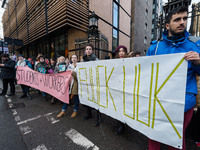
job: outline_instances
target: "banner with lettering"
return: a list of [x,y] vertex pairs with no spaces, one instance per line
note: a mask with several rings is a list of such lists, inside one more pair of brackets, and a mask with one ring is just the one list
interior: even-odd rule
[[65,103],[69,103],[69,82],[71,74],[71,71],[67,71],[62,73],[54,74],[43,74],[33,70],[28,67],[18,67],[16,73],[17,84],[21,84],[29,86],[47,93],[51,95],[64,102]]
[[184,109],[187,72],[187,62],[183,58],[184,54],[173,54],[169,55],[165,55],[142,57],[97,61],[79,63],[77,67],[77,71],[79,87],[79,97],[81,103],[100,110],[101,112],[110,116],[122,122],[127,124],[132,128],[142,133],[152,139],[177,148],[182,148],[183,128]]

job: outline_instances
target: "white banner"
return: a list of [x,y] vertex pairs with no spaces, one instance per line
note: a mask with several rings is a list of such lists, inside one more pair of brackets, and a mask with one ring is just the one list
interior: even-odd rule
[[177,148],[182,148],[183,127],[185,96],[187,73],[187,62],[183,58],[184,54],[173,54],[169,55],[160,55],[156,56],[140,57],[121,59],[116,59],[79,63],[77,69],[79,88],[79,97],[81,103],[100,110],[101,112],[110,116],[127,124],[132,128],[142,133],[152,139]]

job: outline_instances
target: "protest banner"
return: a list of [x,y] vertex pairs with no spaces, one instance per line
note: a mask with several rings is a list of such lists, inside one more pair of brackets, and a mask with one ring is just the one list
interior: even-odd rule
[[171,54],[169,55],[163,55],[143,57],[120,59],[98,61],[78,63],[77,67],[77,71],[79,86],[79,97],[81,103],[100,110],[101,112],[129,125],[132,128],[142,133],[152,139],[177,148],[182,148],[183,127],[185,96],[187,73],[187,62],[183,58],[184,54]]
[[64,102],[65,103],[69,103],[69,80],[71,75],[71,71],[67,71],[62,73],[56,74],[43,74],[35,71],[27,67],[18,67],[16,73],[17,84],[21,84],[29,86],[47,93],[51,95]]

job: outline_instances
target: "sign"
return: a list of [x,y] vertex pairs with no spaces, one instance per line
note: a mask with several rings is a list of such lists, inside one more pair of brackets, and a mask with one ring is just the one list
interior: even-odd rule
[[185,96],[187,73],[187,62],[183,58],[184,54],[173,54],[169,55],[165,55],[120,59],[86,62],[77,64],[77,71],[79,87],[79,97],[81,103],[97,109],[101,112],[129,125],[132,128],[142,133],[152,139],[177,148],[182,148],[183,127]]
[[28,67],[18,67],[17,69],[16,76],[18,85],[19,84],[23,84],[37,89],[47,93],[51,95],[64,102],[65,103],[69,103],[69,82],[71,75],[71,71],[67,71],[62,73],[54,74],[44,74],[37,72],[33,70]]
[[11,45],[22,46],[23,46],[23,41],[18,39],[13,39],[8,37],[4,37],[4,41]]

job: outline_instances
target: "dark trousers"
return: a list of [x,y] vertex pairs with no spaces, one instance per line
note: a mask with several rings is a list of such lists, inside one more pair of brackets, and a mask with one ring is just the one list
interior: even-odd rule
[[29,86],[23,85],[21,85],[22,90],[24,94],[30,93],[29,92]]
[[6,94],[8,89],[8,82],[10,85],[10,91],[11,93],[15,93],[15,89],[14,80],[16,79],[5,79],[4,77],[3,82],[3,91],[1,92]]

